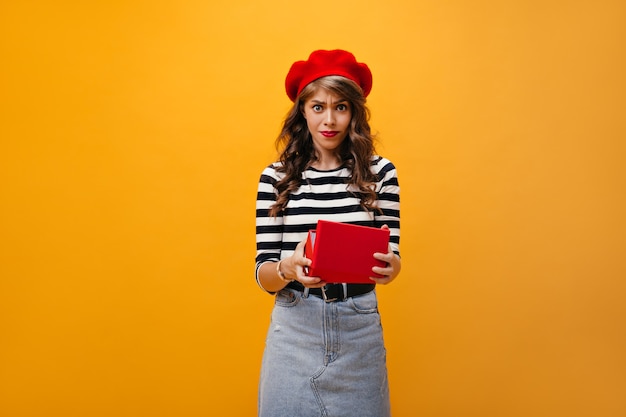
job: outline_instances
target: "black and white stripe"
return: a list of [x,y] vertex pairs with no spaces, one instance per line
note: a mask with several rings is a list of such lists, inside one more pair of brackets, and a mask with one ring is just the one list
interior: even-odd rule
[[275,184],[285,175],[276,171],[277,163],[270,165],[262,172],[258,187],[256,206],[256,241],[257,247],[256,260],[257,282],[258,284],[258,268],[264,263],[291,256],[298,243],[306,239],[308,231],[316,227],[317,221],[321,219],[367,226],[380,227],[387,223],[391,232],[390,243],[393,251],[399,255],[400,224],[399,197],[399,186],[396,169],[389,160],[376,155],[372,161],[372,170],[377,176],[376,188],[377,198],[376,205],[382,212],[366,212],[360,205],[359,193],[349,188],[347,184],[350,173],[348,169],[343,167],[329,171],[322,171],[310,168],[303,173],[301,184],[298,190],[290,195],[289,201],[284,211],[276,217],[269,217],[269,208],[275,203],[277,194]]

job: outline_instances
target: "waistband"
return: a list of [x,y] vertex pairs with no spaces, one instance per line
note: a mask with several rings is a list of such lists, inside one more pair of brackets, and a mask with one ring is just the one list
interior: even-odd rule
[[375,289],[376,284],[328,284],[322,288],[306,288],[300,283],[296,281],[292,281],[287,286],[287,287],[309,295],[313,295],[322,299],[327,302],[344,301],[350,298],[369,293]]

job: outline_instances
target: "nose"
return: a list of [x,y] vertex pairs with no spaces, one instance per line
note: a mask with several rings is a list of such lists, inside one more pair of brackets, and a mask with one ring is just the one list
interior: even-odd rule
[[334,125],[335,123],[335,117],[334,113],[332,109],[328,109],[326,113],[326,116],[324,122],[325,125]]

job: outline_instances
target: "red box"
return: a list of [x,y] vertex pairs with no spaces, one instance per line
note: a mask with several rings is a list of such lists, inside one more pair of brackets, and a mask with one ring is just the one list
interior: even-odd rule
[[322,220],[318,220],[316,229],[309,232],[305,248],[305,256],[313,261],[306,275],[317,277],[329,283],[374,283],[369,277],[383,277],[371,271],[373,266],[385,267],[386,263],[373,257],[374,252],[387,253],[390,234],[389,229],[383,229]]

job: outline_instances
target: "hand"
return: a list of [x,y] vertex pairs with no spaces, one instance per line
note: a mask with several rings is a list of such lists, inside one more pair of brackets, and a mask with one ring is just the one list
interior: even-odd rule
[[[369,278],[378,284],[388,284],[396,278],[400,272],[401,268],[401,261],[398,255],[393,252],[391,247],[389,244],[387,253],[376,253],[373,255],[375,259],[386,262],[387,266],[383,267],[374,266],[371,270],[375,273],[383,276],[382,278],[372,277]],[[389,229],[387,225],[383,225],[381,229]]]
[[289,279],[294,279],[300,282],[304,287],[313,288],[320,288],[326,285],[326,282],[317,277],[310,277],[305,274],[305,268],[311,265],[312,261],[304,256],[304,248],[307,240],[301,242],[297,245],[293,255],[282,262],[283,272]]

